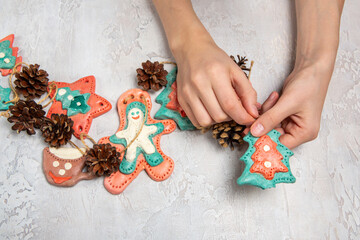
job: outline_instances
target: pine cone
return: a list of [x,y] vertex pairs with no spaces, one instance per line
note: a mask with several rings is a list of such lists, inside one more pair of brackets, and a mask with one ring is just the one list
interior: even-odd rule
[[250,70],[250,69],[246,67],[246,64],[248,60],[246,57],[241,57],[238,55],[237,54],[238,61],[236,61],[235,57],[231,55],[230,58],[243,70],[246,75],[247,76],[248,76],[246,72],[245,71],[249,72]]
[[165,69],[164,71],[164,66],[163,64],[159,64],[159,62],[157,61],[153,63],[148,60],[142,64],[143,69],[139,68],[135,71],[137,71],[137,75],[138,85],[143,87],[143,90],[147,90],[152,89],[156,91],[157,91],[163,87],[161,86],[166,86],[167,82],[167,81],[166,77],[168,73]]
[[92,172],[95,175],[100,176],[107,175],[107,176],[114,172],[118,171],[120,163],[120,153],[115,150],[117,149],[108,143],[106,144],[96,144],[89,150],[88,151],[85,157],[86,158],[86,162],[85,163],[87,167],[88,172]]
[[35,101],[31,100],[28,101],[20,100],[11,106],[9,108],[11,115],[8,119],[9,122],[16,123],[12,127],[12,129],[17,131],[18,133],[26,130],[27,134],[31,135],[35,134],[34,128],[40,128],[44,118],[45,113],[42,109],[42,105],[37,104]]
[[41,127],[42,134],[44,138],[45,142],[46,142],[52,147],[58,148],[63,145],[67,144],[68,142],[71,138],[74,132],[73,125],[74,124],[73,120],[68,117],[67,115],[61,114],[62,115],[56,114],[52,114],[51,119],[47,118],[45,118]]
[[48,73],[44,70],[39,69],[40,66],[37,64],[33,65],[30,65],[29,68],[25,66],[23,68],[21,72],[15,73],[16,81],[15,79],[14,83],[16,86],[16,90],[21,94],[28,100],[29,100],[40,97],[42,95],[47,91],[48,83],[49,79],[46,77],[48,77]]
[[242,144],[243,142],[242,134],[246,127],[247,126],[237,124],[236,122],[232,120],[232,121],[220,123],[213,125],[213,138],[217,139],[220,145],[224,147],[226,147],[230,146],[233,151],[234,148],[234,144]]

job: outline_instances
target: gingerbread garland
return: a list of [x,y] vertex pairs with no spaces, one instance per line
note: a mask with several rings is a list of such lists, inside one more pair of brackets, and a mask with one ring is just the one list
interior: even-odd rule
[[[105,113],[111,109],[111,104],[105,99],[95,93],[95,76],[85,77],[73,83],[49,81],[47,72],[40,69],[38,64],[30,65],[21,62],[22,58],[17,56],[18,48],[13,48],[14,34],[0,40],[0,70],[3,76],[9,75],[9,88],[0,87],[0,115],[8,118],[9,122],[13,123],[12,129],[18,132],[25,131],[30,135],[36,134],[36,129],[40,129],[45,140],[49,145],[43,152],[43,171],[48,182],[56,186],[67,187],[73,186],[82,180],[90,180],[96,177],[105,176],[104,183],[105,188],[112,194],[119,194],[133,181],[142,170],[146,171],[150,178],[156,181],[163,181],[170,176],[174,168],[174,161],[162,152],[160,145],[161,135],[173,132],[177,125],[182,130],[196,130],[177,101],[176,67],[168,74],[163,64],[173,62],[153,63],[149,61],[142,64],[143,69],[137,69],[138,86],[142,86],[144,90],[160,90],[164,85],[165,89],[158,95],[155,101],[161,104],[160,110],[154,115],[157,120],[151,118],[151,99],[148,93],[139,89],[133,89],[121,94],[117,105],[120,118],[120,127],[114,135],[102,138],[96,143],[88,134],[93,119]],[[278,141],[279,133],[274,130],[258,139],[248,135],[243,139],[251,145],[247,151],[241,159],[247,164],[242,176],[238,180],[238,185],[249,184],[264,188],[274,187],[279,182],[294,183],[295,179],[291,173],[288,159],[293,153]],[[213,135],[221,145],[234,147],[233,143],[242,144],[244,126],[234,123],[217,124],[213,129]],[[239,56],[237,61],[231,56],[235,63],[250,77],[252,62],[250,69],[245,66],[247,59]],[[71,141],[72,135],[80,139],[85,147],[81,149]],[[91,140],[94,145],[90,148],[84,141],[84,137]],[[47,95],[37,102],[31,99],[40,98],[47,91]],[[43,109],[51,104],[47,115]],[[69,143],[72,147],[63,147]],[[12,79],[15,75],[14,88]],[[48,99],[48,104],[41,104]]]

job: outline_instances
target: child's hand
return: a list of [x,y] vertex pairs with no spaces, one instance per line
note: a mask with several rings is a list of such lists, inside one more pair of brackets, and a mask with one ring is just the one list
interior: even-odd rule
[[205,127],[218,122],[226,121],[233,119],[240,124],[251,124],[258,115],[258,111],[256,106],[257,100],[257,95],[244,73],[230,57],[213,42],[211,38],[204,40],[190,41],[178,51],[174,51],[174,55],[178,66],[177,85],[178,83],[178,99],[180,104],[194,125]]
[[318,133],[320,125],[321,114],[327,90],[328,82],[326,79],[331,77],[331,71],[323,71],[319,68],[309,67],[308,68],[293,72],[285,82],[282,95],[279,99],[276,92],[272,93],[262,106],[263,113],[255,122],[251,127],[251,132],[254,136],[258,137],[265,134],[274,128],[281,133],[280,141],[289,148],[293,148],[305,142],[315,139]]

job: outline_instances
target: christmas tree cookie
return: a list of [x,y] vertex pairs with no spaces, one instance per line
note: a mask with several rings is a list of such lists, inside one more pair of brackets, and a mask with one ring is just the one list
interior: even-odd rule
[[195,130],[196,128],[191,122],[177,100],[177,85],[176,80],[177,70],[176,66],[167,76],[167,83],[165,88],[158,96],[155,100],[157,103],[161,104],[159,111],[155,115],[155,119],[173,119],[181,130]]
[[[88,133],[90,129],[93,118],[97,117],[107,112],[111,109],[111,104],[105,99],[95,93],[95,76],[87,76],[73,83],[55,82],[57,89],[56,95],[53,103],[48,112],[47,117],[50,118],[53,113],[68,115],[74,122],[74,134],[78,139],[81,133]],[[54,96],[55,92],[51,90],[50,97]]]
[[[2,76],[6,76],[11,73],[16,64],[22,61],[22,57],[18,56],[17,57],[18,52],[18,48],[17,47],[13,47],[14,35],[12,34],[0,40],[0,71],[2,75]],[[20,71],[21,67],[20,65],[16,70]]]
[[163,134],[168,134],[174,131],[176,127],[175,122],[171,120],[155,120],[151,118],[150,114],[152,102],[148,93],[139,89],[133,89],[123,93],[118,101],[118,110],[120,118],[120,126],[118,130],[114,135],[100,139],[99,143],[104,144],[109,143],[117,148],[118,151],[122,153],[121,157],[122,159],[118,171],[105,178],[104,183],[105,188],[112,194],[120,194],[137,176],[144,169],[151,178],[156,181],[162,181],[168,178],[171,174],[174,167],[174,163],[172,159],[163,153],[160,147],[160,139]]
[[11,89],[9,88],[3,88],[1,85],[0,87],[0,111],[8,110],[12,103],[6,103],[11,100],[10,99]]
[[243,139],[250,144],[245,154],[239,159],[245,162],[246,166],[244,171],[240,178],[238,178],[237,183],[241,185],[247,184],[256,186],[265,189],[273,187],[278,183],[294,183],[296,179],[291,172],[289,162],[289,158],[294,153],[290,150],[279,141],[280,134],[277,130],[272,130],[267,134],[259,138],[254,137],[249,132]]

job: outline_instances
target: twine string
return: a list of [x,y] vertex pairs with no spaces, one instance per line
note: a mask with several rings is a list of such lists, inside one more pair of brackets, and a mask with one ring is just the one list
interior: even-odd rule
[[70,140],[69,141],[70,145],[71,145],[75,148],[83,155],[85,155],[85,151],[84,153],[75,143]]
[[19,72],[20,71],[17,71],[18,66],[22,65],[26,65],[28,67],[30,66],[26,63],[24,62],[20,62],[16,64],[13,68],[8,80],[9,80],[9,85],[14,95],[14,98],[12,100],[5,102],[5,104],[12,103],[17,103],[15,102],[19,101],[19,96],[13,85],[12,80],[13,75]]
[[254,66],[254,61],[251,61],[251,62],[249,70],[248,79],[250,82],[250,78],[252,70],[253,64]]
[[50,98],[51,93],[54,88],[55,90],[55,92],[53,96],[50,100],[49,102],[44,105],[43,104],[43,108],[45,108],[54,101],[55,98],[58,92],[58,88],[55,82],[51,82],[49,86],[49,90],[46,96],[39,101],[38,104],[40,104],[44,102],[47,98]]
[[90,140],[93,144],[97,144],[96,141],[87,134],[85,133],[80,133],[80,139],[83,144],[88,151],[90,148],[85,142],[84,137],[85,135],[86,137],[86,138]]
[[170,61],[163,61],[159,63],[162,64],[171,64],[176,66],[178,65],[174,62]]

